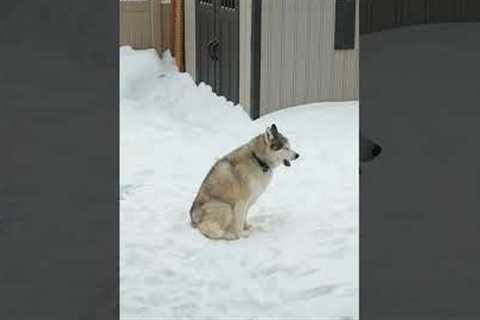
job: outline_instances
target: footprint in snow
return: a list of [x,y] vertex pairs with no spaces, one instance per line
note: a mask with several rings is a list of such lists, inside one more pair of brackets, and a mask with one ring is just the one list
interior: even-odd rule
[[323,296],[331,294],[340,287],[339,286],[338,284],[333,284],[331,285],[326,285],[320,286],[310,289],[301,291],[294,297],[291,298],[294,300],[307,300],[315,298],[319,296]]
[[295,268],[283,267],[275,265],[251,273],[252,278],[256,278],[260,277],[262,278],[270,276],[275,274],[284,273],[288,275],[290,275],[294,273],[295,272]]
[[126,200],[127,197],[131,194],[132,194],[134,189],[135,189],[136,185],[130,184],[123,184],[125,185],[120,185],[120,200]]
[[174,314],[178,317],[185,317],[191,316],[194,312],[194,311],[198,309],[198,305],[194,303],[190,302],[186,302],[179,304],[172,307],[172,310]]
[[311,270],[307,270],[297,275],[300,277],[302,277],[312,275],[320,271],[317,269],[309,269]]
[[344,259],[348,250],[348,248],[344,246],[341,247],[336,249],[326,254],[326,257],[334,259]]
[[122,184],[124,185],[120,185],[120,194],[119,196],[120,200],[127,200],[128,198],[129,197],[133,195],[140,189],[145,187],[147,185],[143,184]]
[[148,177],[152,176],[155,172],[155,170],[149,169],[146,170],[138,171],[137,176],[142,177]]
[[285,215],[281,214],[274,214],[270,215],[265,215],[253,216],[250,220],[251,222],[254,226],[255,230],[267,232],[272,230],[274,226],[278,225],[282,225],[284,224],[286,219]]

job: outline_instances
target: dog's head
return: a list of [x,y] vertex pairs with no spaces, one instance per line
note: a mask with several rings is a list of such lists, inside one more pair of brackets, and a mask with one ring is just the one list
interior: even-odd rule
[[273,124],[269,127],[268,127],[263,135],[263,137],[265,144],[265,149],[264,153],[268,160],[273,166],[277,166],[283,164],[286,166],[290,166],[292,161],[299,158],[299,154],[290,148],[290,144],[287,138],[279,132],[275,124]]

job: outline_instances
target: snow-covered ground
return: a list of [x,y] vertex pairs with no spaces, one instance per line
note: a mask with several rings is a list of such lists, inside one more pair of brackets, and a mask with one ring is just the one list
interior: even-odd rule
[[[322,103],[293,107],[251,121],[243,109],[212,93],[210,87],[202,84],[197,87],[188,74],[177,72],[170,56],[160,59],[153,50],[136,51],[123,46],[120,51],[120,184],[120,306],[122,319],[317,319],[321,320],[358,319],[359,292],[358,211],[358,102]],[[291,167],[278,167],[271,184],[250,211],[248,220],[257,228],[249,238],[231,242],[208,240],[189,226],[188,211],[201,182],[215,160],[264,130],[270,123],[275,123],[281,132],[289,138],[293,148],[302,155]]]

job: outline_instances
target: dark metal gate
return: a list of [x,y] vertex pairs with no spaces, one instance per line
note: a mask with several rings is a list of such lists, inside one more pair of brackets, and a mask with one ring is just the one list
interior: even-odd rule
[[239,0],[197,0],[196,5],[196,50],[197,82],[204,82],[210,85],[217,94],[224,96],[231,101],[235,103],[239,103]]

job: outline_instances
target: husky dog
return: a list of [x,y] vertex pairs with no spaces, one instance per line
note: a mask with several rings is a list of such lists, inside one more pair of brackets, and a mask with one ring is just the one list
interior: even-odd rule
[[380,154],[382,150],[381,146],[360,134],[360,161],[363,162],[367,162],[374,159],[375,158]]
[[279,132],[273,123],[265,132],[255,137],[247,143],[233,151],[217,161],[210,170],[203,182],[197,194],[190,211],[191,225],[208,238],[215,239],[237,240],[241,237],[248,237],[252,229],[251,225],[247,224],[247,213],[249,209],[263,192],[271,181],[273,169],[281,165],[290,166],[292,161],[299,158],[299,154],[291,149],[288,139]]

